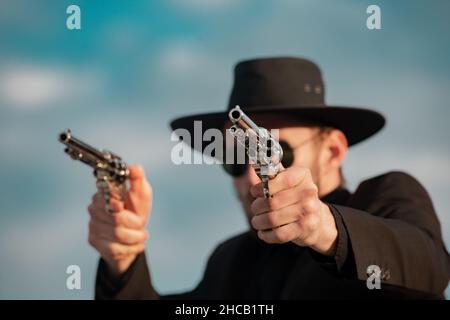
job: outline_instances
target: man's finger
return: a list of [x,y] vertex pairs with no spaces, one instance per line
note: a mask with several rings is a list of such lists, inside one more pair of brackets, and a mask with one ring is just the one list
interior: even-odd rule
[[114,219],[112,215],[123,210],[124,210],[124,203],[116,199],[110,199],[110,208],[111,212],[106,212],[106,204],[101,196],[93,196],[94,201],[88,206],[88,211],[92,217],[100,220],[106,223],[110,224],[114,224]]
[[127,193],[125,199],[125,207],[141,216],[146,216],[150,208],[152,195],[152,191],[150,186],[145,177],[144,171],[142,167],[134,165],[128,167],[130,171],[129,175],[130,189]]
[[92,197],[91,202],[93,204],[99,203],[104,201],[103,198],[103,197],[100,192],[96,192]]
[[90,215],[92,220],[96,220],[106,224],[114,225],[114,219],[113,219],[111,214],[107,214],[103,208],[97,208],[94,204],[90,204],[88,207],[88,211]]
[[127,245],[132,245],[137,244],[143,242],[147,239],[148,235],[147,231],[144,229],[138,230],[121,227],[114,226],[107,224],[102,223],[99,221],[94,221],[91,227],[91,231],[99,238],[112,242],[116,242]]
[[114,213],[113,215],[113,219],[116,226],[120,226],[131,229],[135,229],[137,230],[142,229],[145,227],[146,221],[143,216],[137,215],[133,212],[128,210],[122,210],[122,211]]
[[298,235],[299,229],[297,222],[294,222],[289,224],[273,229],[265,231],[258,231],[258,237],[262,240],[268,243],[285,243],[293,240],[299,237]]
[[296,221],[300,218],[302,218],[298,216],[298,209],[296,205],[292,206],[289,206],[280,210],[270,212],[254,216],[251,221],[252,226],[256,230],[266,230],[276,228]]
[[96,247],[101,254],[103,258],[107,259],[116,259],[114,260],[122,259],[130,255],[135,255],[141,253],[145,248],[145,244],[143,243],[138,244],[134,245],[125,245],[118,243],[105,240],[99,239],[97,243],[96,242]]
[[[106,205],[106,202],[104,196],[100,193],[98,192],[93,195],[91,204],[97,208],[101,208],[104,209]],[[112,198],[111,196],[109,206],[110,204],[110,209],[114,212],[118,211],[123,210],[123,203],[118,195],[113,197]]]
[[302,187],[299,185],[291,189],[281,191],[269,198],[264,198],[260,197],[254,200],[251,206],[251,210],[254,215],[259,215],[270,211],[274,211],[279,210],[292,205],[300,201],[302,196]]
[[131,165],[127,168],[129,169],[129,174],[128,178],[130,185],[130,192],[134,192],[138,193],[144,189],[145,187],[144,180],[145,182],[145,175],[144,170],[141,166],[137,165]]
[[[289,189],[301,184],[310,174],[308,168],[298,167],[291,167],[281,172],[274,178],[269,180],[269,192],[272,196],[283,190]],[[259,183],[251,188],[250,192],[255,198],[264,196],[262,185],[262,183]]]

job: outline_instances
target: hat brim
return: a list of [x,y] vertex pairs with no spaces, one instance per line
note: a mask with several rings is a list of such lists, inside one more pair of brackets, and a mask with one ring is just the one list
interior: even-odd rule
[[[333,106],[313,107],[292,107],[274,108],[265,107],[253,107],[245,113],[250,117],[255,114],[262,115],[266,114],[269,116],[275,114],[280,114],[289,115],[291,121],[298,116],[299,124],[306,121],[336,128],[340,130],[345,134],[349,146],[354,145],[370,137],[382,129],[386,121],[383,115],[375,111],[367,109],[354,107]],[[224,112],[206,113],[187,116],[178,118],[173,120],[170,125],[173,130],[180,129],[185,129],[189,131],[192,137],[194,136],[194,121],[202,121],[202,131],[213,128],[222,130],[228,118],[228,111]],[[198,151],[202,152],[204,146]],[[191,140],[193,149],[193,138]]]

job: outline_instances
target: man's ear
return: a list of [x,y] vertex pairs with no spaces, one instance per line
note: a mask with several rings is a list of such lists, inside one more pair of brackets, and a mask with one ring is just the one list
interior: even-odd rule
[[326,163],[329,170],[339,170],[345,157],[346,153],[348,149],[348,142],[343,132],[337,129],[331,129],[327,136],[325,140],[325,147],[327,150],[327,156]]

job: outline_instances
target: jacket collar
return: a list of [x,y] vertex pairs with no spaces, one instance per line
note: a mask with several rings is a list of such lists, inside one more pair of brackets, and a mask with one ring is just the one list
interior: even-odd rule
[[345,187],[339,186],[341,187],[338,187],[334,190],[321,198],[322,201],[325,202],[340,205],[344,205],[348,200],[351,194]]

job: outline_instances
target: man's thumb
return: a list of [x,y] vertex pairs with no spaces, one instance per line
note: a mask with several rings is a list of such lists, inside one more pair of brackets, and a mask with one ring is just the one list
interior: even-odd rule
[[130,183],[130,191],[133,192],[139,192],[144,186],[145,173],[143,168],[139,165],[130,165],[128,168],[129,172],[128,179]]

